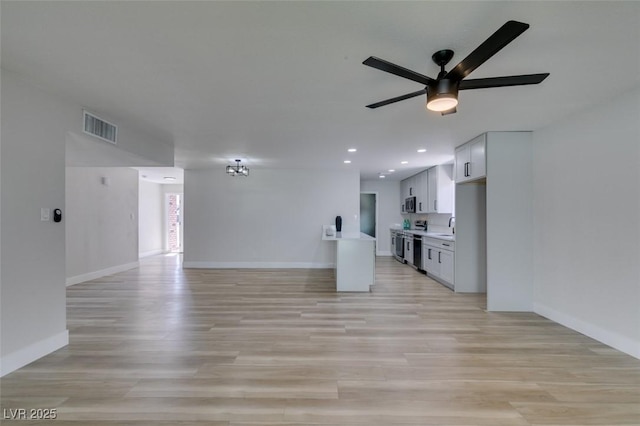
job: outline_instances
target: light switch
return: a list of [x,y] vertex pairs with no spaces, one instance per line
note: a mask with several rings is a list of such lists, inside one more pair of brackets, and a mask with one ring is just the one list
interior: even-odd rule
[[41,208],[41,221],[50,221],[50,216],[51,212],[49,208]]

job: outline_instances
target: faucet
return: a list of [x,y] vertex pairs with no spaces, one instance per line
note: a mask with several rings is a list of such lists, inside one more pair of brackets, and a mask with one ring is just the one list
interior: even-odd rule
[[[448,227],[452,228],[452,220],[454,224],[455,222],[455,217],[451,216],[448,223]],[[455,234],[455,227],[453,227],[452,233]]]

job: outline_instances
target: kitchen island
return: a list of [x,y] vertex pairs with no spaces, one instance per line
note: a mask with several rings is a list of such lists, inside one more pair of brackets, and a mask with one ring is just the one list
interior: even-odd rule
[[322,240],[329,241],[335,241],[337,245],[336,250],[335,274],[336,278],[336,291],[341,292],[370,292],[370,286],[374,284],[375,280],[375,243],[376,239],[370,236],[359,232],[351,233],[342,233],[338,232],[333,235],[327,235],[327,226],[323,226],[322,235]]

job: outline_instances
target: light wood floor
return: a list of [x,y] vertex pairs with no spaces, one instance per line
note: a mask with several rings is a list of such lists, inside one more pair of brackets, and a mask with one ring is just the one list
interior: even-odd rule
[[[525,313],[486,313],[483,295],[458,295],[390,258],[378,258],[376,286],[371,294],[335,294],[330,270],[181,270],[178,257],[161,256],[144,260],[140,268],[68,288],[69,346],[1,379],[1,403],[3,410],[32,407],[57,409],[56,425],[296,425],[330,424],[335,425],[640,425],[640,361],[538,316]],[[2,422],[26,425],[30,421],[8,422]]]

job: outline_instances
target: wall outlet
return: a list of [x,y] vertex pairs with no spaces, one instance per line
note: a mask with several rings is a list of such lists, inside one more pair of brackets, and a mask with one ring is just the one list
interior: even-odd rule
[[41,221],[50,221],[51,210],[48,208],[41,208]]

